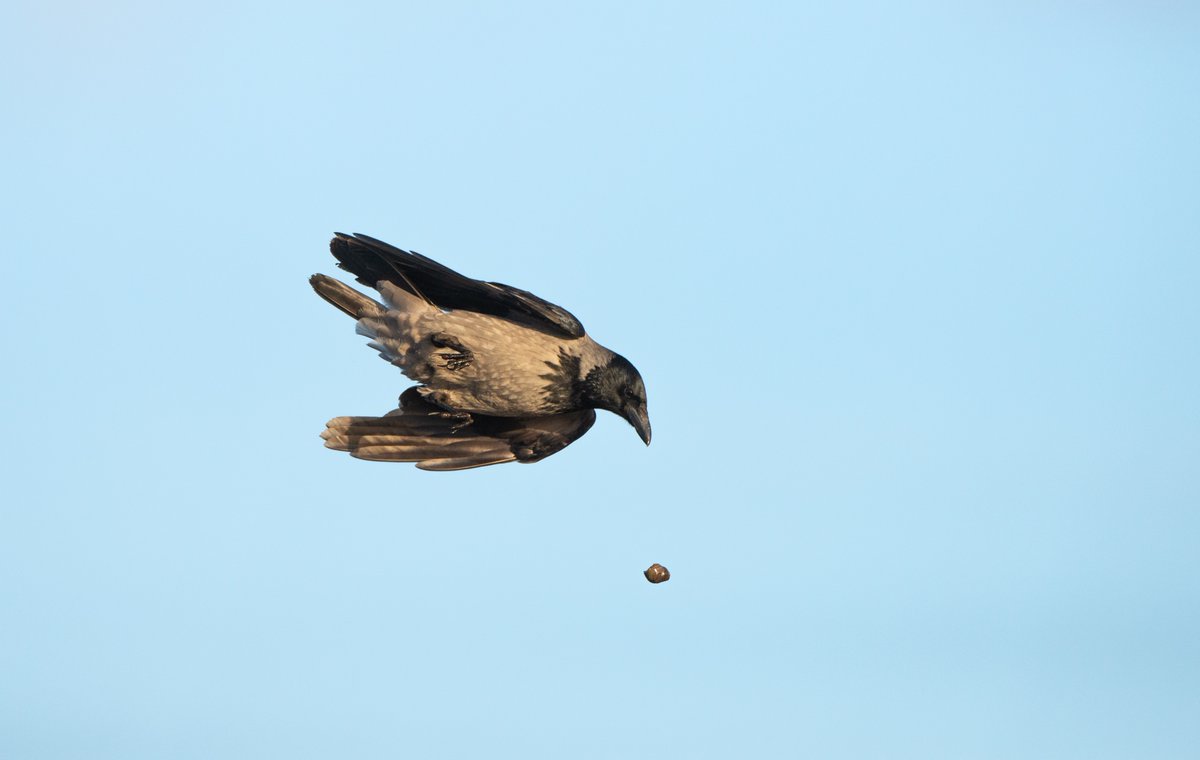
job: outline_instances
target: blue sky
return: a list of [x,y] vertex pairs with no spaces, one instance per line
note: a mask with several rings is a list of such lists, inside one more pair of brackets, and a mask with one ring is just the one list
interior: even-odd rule
[[[1200,13],[1183,3],[505,4],[15,3],[0,24],[5,179],[0,206],[5,229],[3,505],[0,514],[0,756],[18,758],[468,757],[1185,758],[1200,744],[1200,400],[1200,221]],[[571,448],[539,464],[443,474],[356,460],[322,448],[317,436],[329,416],[384,413],[406,385],[305,282],[313,271],[334,272],[326,246],[332,231],[363,232],[430,255],[468,274],[525,287],[574,311],[597,339],[631,358],[647,380],[655,443],[648,449],[611,414]],[[653,561],[671,568],[671,582],[651,587],[640,574]]]

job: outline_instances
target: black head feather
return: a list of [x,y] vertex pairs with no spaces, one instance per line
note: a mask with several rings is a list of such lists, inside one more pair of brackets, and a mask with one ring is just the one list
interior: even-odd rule
[[645,443],[650,444],[651,431],[647,411],[646,389],[640,374],[634,366],[622,356],[614,354],[608,363],[592,368],[582,382],[582,398],[588,405],[615,413],[625,418],[633,426]]

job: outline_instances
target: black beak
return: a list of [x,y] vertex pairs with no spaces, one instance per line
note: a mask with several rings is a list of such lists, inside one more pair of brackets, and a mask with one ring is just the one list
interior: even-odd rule
[[638,405],[632,405],[625,407],[622,415],[634,428],[646,445],[649,445],[651,440],[651,428],[647,412],[644,406]]

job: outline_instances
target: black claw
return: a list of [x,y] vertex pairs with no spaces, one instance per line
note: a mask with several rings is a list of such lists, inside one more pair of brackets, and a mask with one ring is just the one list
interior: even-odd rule
[[454,420],[455,422],[450,429],[452,433],[456,432],[470,425],[474,422],[472,415],[466,412],[442,411],[433,411],[428,413],[430,417],[432,415],[444,420]]
[[473,354],[459,339],[452,335],[445,333],[436,333],[430,336],[431,343],[437,348],[450,348],[454,352],[441,353],[437,355],[445,361],[445,367],[453,372],[469,365],[473,359]]

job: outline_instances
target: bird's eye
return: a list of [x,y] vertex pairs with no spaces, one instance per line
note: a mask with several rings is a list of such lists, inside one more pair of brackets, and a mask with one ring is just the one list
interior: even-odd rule
[[630,388],[626,387],[622,389],[622,395],[625,399],[630,400],[636,400],[636,393]]

